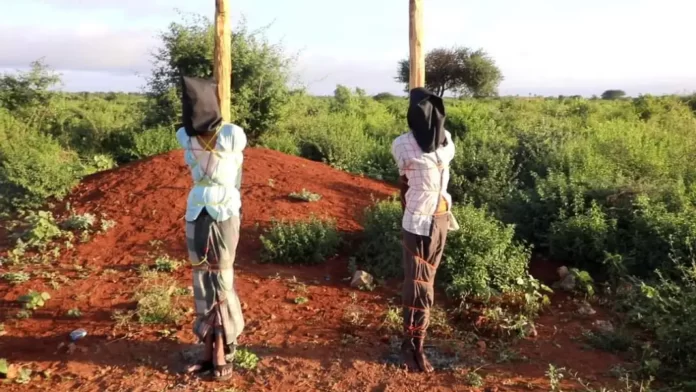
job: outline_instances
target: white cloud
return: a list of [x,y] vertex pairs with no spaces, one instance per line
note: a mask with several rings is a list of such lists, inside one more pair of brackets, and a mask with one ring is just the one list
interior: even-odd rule
[[157,46],[156,33],[145,30],[133,30],[117,31],[100,24],[86,24],[77,26],[71,30],[47,30],[35,29],[28,35],[25,28],[0,28],[0,36],[9,37],[0,41],[0,67],[8,68],[25,67],[32,61],[42,58],[54,69],[64,70],[104,71],[125,73],[146,72],[150,69],[150,51]]
[[168,11],[172,11],[176,6],[177,1],[167,0],[33,0],[35,3],[61,9],[72,8],[82,10],[118,9],[133,15]]

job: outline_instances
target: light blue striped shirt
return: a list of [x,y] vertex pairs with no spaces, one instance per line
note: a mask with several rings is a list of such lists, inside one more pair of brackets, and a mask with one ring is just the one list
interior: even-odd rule
[[243,129],[236,125],[224,123],[219,131],[214,151],[208,153],[199,143],[197,138],[188,136],[183,128],[179,129],[176,134],[177,140],[184,149],[184,155],[185,161],[191,171],[194,185],[188,195],[185,219],[190,222],[195,221],[204,207],[215,221],[224,221],[234,216],[239,216],[241,205],[241,181],[243,157],[243,151],[247,143],[247,139]]

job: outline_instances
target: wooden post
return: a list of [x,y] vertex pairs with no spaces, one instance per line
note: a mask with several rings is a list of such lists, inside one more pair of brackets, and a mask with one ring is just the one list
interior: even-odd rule
[[409,0],[410,4],[409,11],[409,30],[410,52],[410,66],[409,85],[411,89],[425,86],[425,57],[423,54],[423,0]]
[[217,82],[218,90],[218,97],[220,104],[221,115],[224,121],[229,122],[231,115],[231,84],[232,72],[231,49],[231,33],[229,5],[229,0],[215,0],[215,41],[214,64],[214,77]]

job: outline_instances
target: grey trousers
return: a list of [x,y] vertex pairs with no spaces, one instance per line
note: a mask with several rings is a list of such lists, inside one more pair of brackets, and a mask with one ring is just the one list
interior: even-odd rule
[[189,257],[193,267],[193,284],[196,319],[194,323],[194,331],[200,340],[204,340],[207,334],[211,332],[223,336],[226,346],[234,347],[237,343],[237,338],[243,332],[244,322],[240,302],[234,287],[234,268],[235,254],[239,239],[240,220],[237,216],[221,222],[216,221],[206,213],[202,213],[195,221],[186,223],[186,235]]

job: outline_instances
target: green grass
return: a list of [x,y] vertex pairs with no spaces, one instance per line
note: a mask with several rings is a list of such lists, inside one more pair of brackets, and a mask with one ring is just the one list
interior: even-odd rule
[[9,283],[13,285],[17,285],[26,282],[30,280],[30,275],[24,272],[8,273],[10,272],[3,274],[2,273],[2,278]]
[[318,194],[314,193],[311,192],[303,188],[301,192],[294,192],[289,194],[289,198],[300,201],[309,202],[317,202],[321,200],[322,196]]
[[266,262],[272,262],[282,264],[316,264],[324,262],[329,257],[335,255],[341,242],[341,238],[333,221],[326,221],[313,217],[308,220],[294,222],[276,221],[261,235],[260,239],[262,244],[261,259]]
[[239,368],[246,370],[252,370],[256,369],[259,361],[259,357],[257,355],[246,349],[236,349],[234,359],[234,364]]
[[151,272],[144,275],[142,283],[136,289],[134,298],[137,302],[135,314],[141,324],[176,324],[182,319],[184,312],[180,298],[183,293],[175,280],[170,277]]

